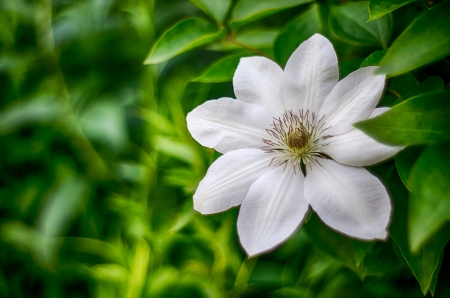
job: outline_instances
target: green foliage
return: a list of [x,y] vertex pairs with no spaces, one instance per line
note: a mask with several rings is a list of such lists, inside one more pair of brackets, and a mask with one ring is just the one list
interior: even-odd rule
[[[450,70],[450,18],[450,1],[421,1],[377,0],[352,2],[293,0],[274,1],[248,0],[179,0],[163,1],[113,0],[49,1],[4,0],[0,7],[0,154],[0,244],[0,297],[406,297],[449,297],[449,224]],[[291,239],[272,252],[249,260],[241,248],[236,230],[237,208],[212,216],[202,216],[193,209],[192,196],[209,165],[220,155],[195,143],[186,128],[186,114],[209,98],[234,97],[231,79],[241,57],[263,55],[284,66],[297,45],[316,33],[323,34],[331,41],[338,55],[341,79],[360,67],[381,65],[379,71],[387,74],[386,88],[378,106],[393,108],[381,116],[358,123],[357,127],[380,141],[407,146],[395,158],[367,168],[386,185],[392,201],[393,210],[388,240],[366,242],[350,238],[329,228],[313,213]]]

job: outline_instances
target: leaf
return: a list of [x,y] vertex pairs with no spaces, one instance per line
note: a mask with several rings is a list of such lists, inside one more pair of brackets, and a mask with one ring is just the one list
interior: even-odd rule
[[375,242],[366,242],[354,239],[351,239],[351,241],[355,255],[355,258],[356,266],[359,266],[364,257],[367,253],[374,246]]
[[353,58],[339,63],[339,78],[342,79],[347,76],[352,72],[356,71],[360,66],[363,60],[362,58]]
[[387,50],[378,50],[380,51],[376,51],[371,54],[361,63],[360,67],[374,66],[378,66],[381,60],[384,56],[386,54]]
[[352,2],[345,5],[335,6],[330,8],[330,13],[329,20],[331,32],[339,39],[352,45],[374,47],[387,48],[392,32],[392,24],[390,15],[387,15],[373,22],[366,23],[368,16],[366,1],[362,1],[358,2]]
[[190,80],[193,82],[212,83],[226,82],[232,81],[234,73],[237,67],[240,60],[245,54],[235,54],[237,55],[228,56],[224,58],[220,59],[216,61],[205,71],[200,75]]
[[354,126],[362,130],[370,136],[381,142],[396,145],[408,145],[434,143],[445,140],[450,138],[450,91],[441,91],[413,97],[395,106],[390,110],[380,116],[354,124]]
[[370,0],[369,3],[368,7],[369,13],[369,17],[368,22],[372,21],[381,17],[388,13],[397,9],[403,6],[416,1],[417,0],[388,0],[390,1],[382,0]]
[[441,229],[432,237],[427,241],[420,243],[416,252],[412,253],[408,244],[407,231],[407,220],[414,216],[408,213],[408,191],[404,186],[396,172],[392,171],[385,181],[386,181],[394,206],[393,207],[394,212],[390,229],[390,234],[394,242],[397,244],[402,256],[421,286],[424,296],[429,290],[434,291],[445,246],[450,238],[450,226],[448,225]]
[[154,44],[149,54],[144,63],[147,64],[157,64],[168,60],[180,54],[219,39],[224,36],[225,30],[218,30],[215,26],[204,20],[196,18],[188,19],[179,22],[164,32]]
[[444,142],[428,146],[423,152],[413,167],[408,181],[408,185],[412,192],[410,199],[409,237],[412,249],[417,250],[422,241],[429,239],[443,224],[448,222],[450,215],[450,160],[448,156],[450,145],[450,139]]
[[319,12],[319,6],[315,4],[310,9],[290,23],[283,29],[274,42],[273,50],[275,59],[280,65],[285,65],[290,56],[301,43],[316,33],[321,33],[321,26]]
[[425,12],[419,17],[413,21],[411,25],[394,41],[380,64],[379,72],[393,76],[404,73],[432,62],[444,57],[450,53],[450,18],[448,17],[450,13],[450,1],[444,1]]
[[397,169],[399,175],[405,186],[410,190],[412,190],[408,188],[408,181],[411,169],[419,157],[425,146],[411,146],[406,148],[400,152],[395,156],[395,162]]
[[221,25],[224,21],[226,16],[230,8],[232,0],[191,0],[193,3],[207,14],[209,15]]
[[420,91],[420,93],[425,93],[444,90],[444,82],[440,77],[436,76],[430,76],[432,77],[428,77],[425,81],[421,83],[419,87]]
[[[258,49],[271,49],[274,41],[278,34],[278,30],[268,29],[263,30],[260,28],[255,29],[251,28],[253,29],[241,30],[236,34],[235,41],[240,44],[252,47]],[[208,50],[217,51],[221,51],[242,50],[243,47],[233,43],[223,42],[217,42],[207,47]]]
[[388,85],[387,90],[393,93],[400,98],[400,101],[403,101],[413,96],[419,95],[421,93],[419,87],[419,83],[413,75],[409,74],[405,74],[388,79]]
[[312,0],[279,0],[275,1],[271,0],[242,0],[238,4],[233,12],[230,24],[232,28],[236,28],[245,24],[262,18],[276,13],[291,7],[296,6],[314,1]]

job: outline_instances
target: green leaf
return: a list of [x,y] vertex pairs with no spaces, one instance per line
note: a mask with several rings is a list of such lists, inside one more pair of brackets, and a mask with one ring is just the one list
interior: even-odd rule
[[273,48],[275,60],[281,65],[285,65],[290,56],[301,43],[316,33],[321,33],[321,28],[319,6],[317,5],[313,5],[310,9],[290,23],[283,29],[276,39]]
[[407,4],[415,2],[417,0],[388,0],[390,1],[382,0],[370,0],[369,3],[368,7],[369,13],[369,17],[368,22],[372,21],[381,17],[388,13],[397,9]]
[[445,140],[450,138],[450,91],[441,91],[413,97],[395,106],[390,110],[380,116],[364,121],[356,123],[354,126],[362,130],[367,134],[381,142],[396,145],[408,145],[434,143]]
[[291,7],[296,6],[314,1],[312,0],[279,0],[275,1],[271,0],[242,0],[236,7],[232,15],[231,24],[230,22],[231,27],[236,28],[243,25],[243,24],[251,22],[276,13]]
[[363,58],[353,58],[339,63],[339,78],[342,79],[350,74],[350,73],[359,69],[360,65],[363,61]]
[[444,57],[450,53],[450,17],[450,1],[444,1],[425,12],[419,17],[394,41],[380,64],[379,72],[393,76],[404,73],[432,62]]
[[390,229],[390,234],[394,242],[397,244],[402,256],[421,286],[422,291],[425,295],[428,290],[434,292],[444,249],[446,244],[450,238],[450,229],[448,225],[444,228],[440,230],[431,238],[427,241],[420,243],[416,252],[411,252],[407,236],[407,220],[412,218],[413,214],[408,214],[408,192],[394,169],[385,180],[393,202],[393,208],[394,212]]
[[450,160],[448,156],[450,145],[450,140],[429,146],[425,149],[411,171],[408,182],[408,186],[412,191],[410,206],[410,216],[409,221],[410,227],[409,239],[413,250],[417,250],[422,241],[430,238],[450,217]]
[[232,0],[191,0],[193,3],[207,14],[209,15],[221,25],[224,21],[226,16],[230,8]]
[[329,20],[331,32],[339,39],[352,45],[387,48],[392,32],[392,24],[390,15],[387,15],[373,22],[366,23],[368,16],[366,1],[361,1],[359,2],[352,2],[345,5],[331,7]]
[[351,241],[355,255],[355,258],[356,266],[359,266],[364,257],[370,249],[374,246],[375,242],[366,242],[354,239],[351,239]]
[[393,93],[400,98],[400,101],[403,101],[413,96],[419,95],[421,93],[419,87],[419,83],[413,75],[409,74],[405,74],[388,79],[388,85],[387,90]]
[[149,54],[144,63],[147,64],[157,64],[168,60],[180,54],[192,49],[206,44],[219,39],[224,36],[225,30],[218,30],[213,24],[201,19],[193,18],[181,21],[176,24],[163,33],[160,37],[154,44]]
[[381,60],[384,56],[386,54],[387,50],[378,50],[380,51],[376,51],[371,54],[361,63],[360,67],[374,66],[378,66]]
[[428,77],[425,81],[421,83],[419,87],[420,91],[420,93],[425,93],[444,90],[444,82],[440,77],[434,76],[430,76],[432,77]]
[[[241,30],[236,34],[235,41],[240,44],[254,48],[259,49],[271,49],[274,41],[278,34],[278,30],[268,29],[261,30],[261,28],[253,29]],[[223,42],[214,43],[207,47],[208,50],[217,51],[221,51],[242,50],[243,47],[233,43]]]
[[411,169],[419,157],[425,146],[411,146],[406,148],[400,152],[395,156],[395,162],[397,169],[399,175],[405,186],[410,190],[412,190],[408,188],[408,181]]
[[216,61],[205,71],[200,75],[196,77],[191,80],[193,82],[212,83],[227,82],[232,80],[237,67],[240,60],[245,54],[235,54],[237,55],[228,56],[224,58],[220,59]]

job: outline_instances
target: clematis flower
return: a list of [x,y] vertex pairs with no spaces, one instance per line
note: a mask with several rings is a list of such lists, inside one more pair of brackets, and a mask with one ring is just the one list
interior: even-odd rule
[[356,122],[380,115],[387,108],[375,108],[381,96],[385,82],[384,75],[374,74],[376,67],[367,67],[359,69],[338,82],[339,75],[337,58],[332,45],[325,37],[316,34],[299,46],[289,59],[284,71],[274,62],[262,57],[241,58],[232,82],[237,99],[223,98],[208,101],[196,108],[187,115],[188,128],[194,139],[204,146],[213,148],[223,154],[210,167],[194,194],[194,208],[203,214],[210,214],[224,211],[234,206],[241,205],[237,225],[240,242],[250,257],[273,249],[291,236],[301,224],[310,206],[326,225],[349,236],[361,239],[386,239],[391,210],[390,199],[383,184],[363,167],[382,161],[396,154],[403,147],[393,147],[379,143],[352,126]]

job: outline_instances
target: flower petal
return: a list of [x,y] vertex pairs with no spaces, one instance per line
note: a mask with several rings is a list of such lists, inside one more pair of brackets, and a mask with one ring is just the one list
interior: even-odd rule
[[[405,147],[403,146],[391,146],[380,143],[363,133],[361,130],[354,128],[354,129],[343,134],[326,139],[328,145],[323,147],[322,151],[336,161],[340,163],[352,166],[365,166],[374,164],[389,158],[397,153]],[[378,108],[368,117],[371,118],[375,117],[390,109],[386,108]]]
[[250,57],[246,58],[241,58],[233,78],[234,91],[237,99],[250,103],[256,104],[262,107],[274,117],[280,117],[286,109],[283,98],[282,87],[283,71],[275,62],[263,57]]
[[224,211],[232,207],[240,204],[246,195],[252,183],[268,170],[271,169],[269,165],[272,157],[261,150],[257,149],[240,149],[228,153],[218,158],[209,168],[206,175],[200,183],[193,197],[194,201],[194,209],[204,214],[210,214]]
[[187,126],[194,139],[204,146],[213,148],[222,153],[243,148],[259,148],[263,145],[262,140],[268,136],[265,129],[270,127],[273,121],[271,116],[262,108],[256,105],[247,103],[229,98],[220,98],[222,99],[208,101],[196,108],[187,115]]
[[343,165],[331,160],[320,159],[320,165],[312,163],[312,170],[308,171],[305,180],[305,198],[323,221],[332,228],[348,235],[362,239],[384,239],[388,236],[386,229],[390,219],[391,206],[389,197],[383,185],[378,179],[363,168]]
[[304,198],[303,193],[304,176],[300,173],[295,174],[291,166],[286,167],[280,166],[267,172],[252,184],[247,195],[242,203],[240,210],[237,224],[240,241],[249,256],[257,255],[272,249],[283,242],[294,233],[302,221],[308,209],[308,204]]
[[357,70],[349,75],[338,83],[326,99],[320,110],[319,117],[325,116],[326,127],[331,126],[331,128],[327,130],[327,134],[332,135],[336,135],[344,133],[353,129],[352,125],[356,122],[367,119],[373,111],[379,100],[384,87],[385,79],[385,75],[377,75],[373,74],[377,67],[365,67]]
[[284,84],[283,88],[286,105],[288,110],[298,111],[300,109],[310,110],[311,112],[318,111],[325,99],[339,80],[338,62],[337,57],[332,45],[326,38],[319,34],[316,34],[304,42],[296,49],[287,62],[284,72]]

